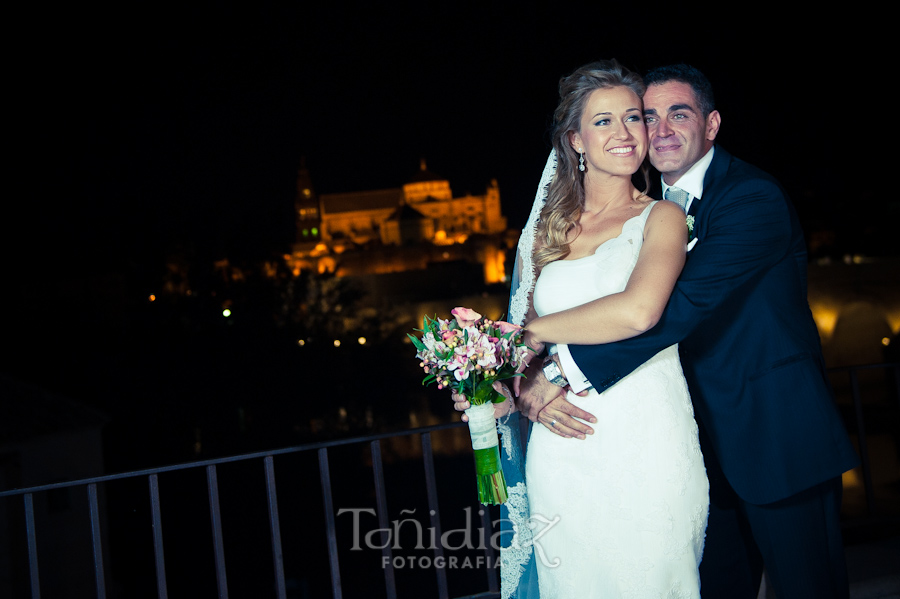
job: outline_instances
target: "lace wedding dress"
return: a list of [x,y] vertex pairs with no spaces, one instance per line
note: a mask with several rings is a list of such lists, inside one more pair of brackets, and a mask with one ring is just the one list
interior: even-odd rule
[[[527,492],[531,521],[541,523],[533,532],[534,559],[537,569],[541,599],[636,598],[700,598],[698,568],[702,553],[708,509],[708,485],[690,399],[675,345],[662,351],[601,395],[592,389],[585,398],[569,393],[569,400],[597,417],[593,435],[584,440],[560,438],[542,425],[533,426],[526,457]],[[544,267],[534,289],[534,304],[538,315],[558,311],[623,290],[636,263],[643,239],[643,228],[655,202],[625,223],[621,235],[602,244],[594,254],[580,259],[556,261]]]

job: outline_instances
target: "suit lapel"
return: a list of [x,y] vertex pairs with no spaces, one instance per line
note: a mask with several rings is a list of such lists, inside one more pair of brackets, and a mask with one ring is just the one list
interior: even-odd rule
[[712,161],[706,172],[704,179],[703,195],[701,199],[695,199],[692,203],[688,213],[695,216],[698,222],[703,218],[705,218],[710,204],[714,203],[717,199],[717,182],[722,180],[727,172],[732,159],[731,155],[724,149],[720,146],[716,145]]
[[704,179],[703,197],[707,199],[713,199],[716,192],[715,188],[717,182],[723,179],[728,170],[731,160],[731,155],[719,145],[716,145],[712,161],[706,172]]
[[704,235],[709,212],[717,199],[716,183],[724,178],[731,160],[731,156],[722,147],[716,146],[712,161],[707,169],[704,179],[703,193],[702,197],[694,198],[690,206],[687,214],[694,217],[692,237],[689,247],[696,245]]
[[691,203],[691,205],[688,211],[688,215],[696,216],[696,214],[699,209],[699,205],[702,201],[702,198],[694,198]]

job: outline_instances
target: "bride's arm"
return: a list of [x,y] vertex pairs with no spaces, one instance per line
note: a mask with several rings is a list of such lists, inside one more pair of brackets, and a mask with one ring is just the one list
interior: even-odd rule
[[651,211],[644,230],[644,240],[637,263],[624,290],[577,307],[531,320],[527,325],[526,342],[530,344],[547,343],[578,344],[586,345],[611,342],[635,336],[653,327],[659,319],[685,262],[687,235],[684,212],[676,205],[669,202],[659,202]]

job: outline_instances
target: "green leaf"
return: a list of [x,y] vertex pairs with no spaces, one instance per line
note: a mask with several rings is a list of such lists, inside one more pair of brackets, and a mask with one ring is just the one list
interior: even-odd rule
[[472,395],[471,403],[474,405],[478,405],[490,402],[497,403],[503,399],[503,396],[493,389],[492,385],[494,378],[484,379],[477,384]]
[[418,338],[411,334],[407,334],[410,339],[418,350],[423,350],[427,349],[426,347]]

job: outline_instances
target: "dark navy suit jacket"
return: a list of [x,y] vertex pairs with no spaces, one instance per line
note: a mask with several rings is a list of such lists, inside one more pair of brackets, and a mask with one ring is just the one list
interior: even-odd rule
[[770,503],[837,476],[855,466],[858,460],[837,411],[825,371],[819,337],[808,304],[805,242],[796,214],[781,186],[768,174],[736,158],[717,146],[705,178],[702,199],[694,201],[696,245],[691,251],[659,324],[640,336],[610,344],[569,347],[574,360],[599,392],[609,387],[665,347],[677,343],[698,421],[708,437],[704,453],[714,452],[729,483],[743,500],[756,504]]

